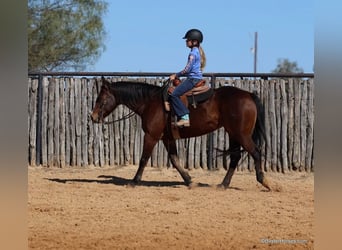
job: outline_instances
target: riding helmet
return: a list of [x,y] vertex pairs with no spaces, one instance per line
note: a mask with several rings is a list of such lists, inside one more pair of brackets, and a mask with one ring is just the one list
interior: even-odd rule
[[183,39],[196,40],[200,43],[202,43],[203,39],[203,35],[201,31],[197,29],[191,29],[189,30],[188,30],[183,38]]

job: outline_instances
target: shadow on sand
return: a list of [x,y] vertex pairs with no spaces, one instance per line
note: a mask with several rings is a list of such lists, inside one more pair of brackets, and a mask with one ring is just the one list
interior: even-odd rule
[[[53,178],[47,178],[47,180],[60,183],[76,182],[81,183],[91,183],[108,184],[112,184],[120,186],[134,186],[131,179],[126,179],[126,178],[108,175],[101,175],[96,179],[79,179],[73,178],[69,179]],[[139,184],[139,186],[156,187],[170,187],[185,186],[185,183],[181,181],[146,181],[142,180]]]

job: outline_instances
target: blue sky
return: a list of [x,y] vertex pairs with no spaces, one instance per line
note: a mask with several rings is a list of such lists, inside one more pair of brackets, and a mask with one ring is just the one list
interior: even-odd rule
[[178,72],[184,68],[189,50],[182,38],[188,29],[197,28],[203,32],[204,40],[202,45],[207,57],[207,66],[204,72],[223,72],[228,73],[253,72],[254,56],[250,49],[254,47],[254,33],[258,31],[257,73],[267,73],[276,68],[278,58],[286,58],[295,62],[307,73],[313,72],[314,62],[314,1],[304,0],[236,0],[186,1],[182,0],[164,1],[146,0],[142,1],[134,0],[126,0],[124,1],[109,1],[108,11],[104,17],[105,28],[107,35],[105,42],[106,48],[95,65],[88,67],[93,71],[118,72]]

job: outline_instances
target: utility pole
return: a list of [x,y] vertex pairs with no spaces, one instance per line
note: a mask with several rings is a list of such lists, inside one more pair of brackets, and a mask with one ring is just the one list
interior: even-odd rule
[[257,42],[258,34],[259,33],[255,32],[254,43],[254,75],[257,71]]

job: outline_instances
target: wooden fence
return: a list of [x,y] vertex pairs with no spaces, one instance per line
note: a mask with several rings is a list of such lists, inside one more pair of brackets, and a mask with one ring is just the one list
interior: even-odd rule
[[[94,123],[88,118],[93,107],[101,83],[92,78],[80,77],[50,77],[46,76],[41,78],[29,77],[28,82],[28,132],[29,136],[28,151],[28,157],[29,165],[57,166],[78,166],[93,165],[97,166],[114,165],[138,164],[142,150],[143,134],[140,117],[136,116],[108,125]],[[314,83],[313,78],[276,78],[267,80],[263,79],[238,79],[219,77],[215,77],[213,83],[215,88],[226,85],[231,85],[257,93],[265,106],[267,146],[262,147],[264,171],[273,171],[284,172],[297,170],[302,171],[313,171],[314,162],[313,157],[314,138],[313,134],[314,112]],[[212,133],[199,137],[178,140],[177,144],[181,163],[187,168],[217,169],[228,165],[230,160],[217,156],[216,148],[223,149],[228,149],[228,136],[222,128]],[[149,165],[159,167],[170,166],[166,151],[159,141],[153,152]],[[237,170],[254,170],[253,160],[245,152]],[[117,119],[128,113],[129,109],[120,105],[107,120]],[[159,77],[145,78],[139,77],[134,80],[160,85],[164,79]],[[111,81],[120,81],[123,77],[112,77]],[[41,116],[37,115],[40,110]]]

